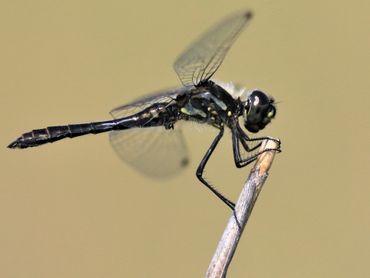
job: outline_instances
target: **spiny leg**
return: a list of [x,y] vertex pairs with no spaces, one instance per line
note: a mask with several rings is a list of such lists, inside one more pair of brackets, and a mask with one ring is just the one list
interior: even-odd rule
[[[240,127],[241,126],[237,125],[237,128],[232,129],[232,139],[234,159],[235,165],[239,168],[245,167],[247,165],[256,160],[257,157],[264,152],[272,150],[280,152],[280,142],[278,139],[273,138],[269,137],[249,138],[245,133]],[[251,152],[255,150],[262,145],[262,140],[267,140],[265,139],[277,141],[279,145],[278,149],[265,149],[261,152],[258,152],[246,158],[246,159],[242,158],[240,153],[239,142],[241,143],[244,148],[246,152]],[[254,141],[259,141],[261,142],[256,145],[257,146],[249,147],[247,142],[251,142]]]
[[209,159],[216,147],[223,135],[224,131],[224,127],[222,125],[218,134],[213,141],[199,165],[197,169],[196,174],[197,178],[209,189],[221,200],[229,207],[234,211],[235,204],[229,200],[219,192],[203,178],[203,173],[206,165]]
[[[254,138],[250,138],[240,126],[239,123],[236,123],[237,133],[238,131],[239,135],[245,140],[241,140],[241,142],[246,151],[250,152],[260,147],[262,143],[262,140],[271,140],[276,142],[279,146],[279,152],[280,150],[280,145],[281,143],[279,139],[267,136]],[[247,142],[252,142],[255,141],[260,141],[260,143],[255,146],[254,145],[251,149],[248,145]]]
[[249,149],[247,144],[244,139],[239,137],[238,133],[234,130],[232,132],[232,138],[233,152],[234,160],[236,167],[241,168],[249,164],[255,160],[259,154],[259,153],[256,154],[248,157],[245,159],[242,158],[240,152],[239,142],[241,142],[246,151],[250,152],[251,150]]

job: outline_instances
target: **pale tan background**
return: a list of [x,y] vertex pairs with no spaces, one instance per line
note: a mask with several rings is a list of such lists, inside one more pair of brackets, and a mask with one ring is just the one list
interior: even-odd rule
[[[284,152],[277,156],[268,181],[261,195],[230,269],[229,277],[370,277],[370,162],[368,145],[370,136],[370,26],[369,1],[136,1],[2,1],[0,5],[0,96],[1,100],[0,171],[0,277],[202,277],[231,211],[201,186],[194,176],[196,166],[212,139],[212,133],[186,131],[193,162],[182,174],[168,181],[160,182],[147,179],[119,161],[111,149],[106,135],[88,136],[28,150],[9,150],[4,147],[23,132],[51,125],[109,119],[108,110],[152,91],[180,84],[171,66],[175,57],[199,34],[226,15],[236,10],[251,8],[256,16],[232,49],[216,77],[225,80],[233,80],[253,88],[258,87],[272,94],[280,103],[277,117],[263,134],[281,138]],[[207,170],[208,177],[226,194],[235,199],[249,170],[236,170],[233,163],[230,140],[227,135]]]

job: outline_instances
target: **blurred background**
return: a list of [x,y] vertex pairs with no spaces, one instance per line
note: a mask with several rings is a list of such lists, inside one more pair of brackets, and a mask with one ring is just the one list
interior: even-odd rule
[[[261,133],[282,139],[283,152],[276,156],[269,178],[257,203],[229,270],[229,277],[370,277],[369,261],[370,253],[370,158],[369,154],[370,122],[369,112],[370,94],[370,25],[368,1],[164,1],[8,1],[0,3],[0,111],[1,121],[0,152],[0,277],[203,277],[231,211],[199,183],[195,176],[196,167],[214,137],[213,133],[184,129],[192,159],[189,167],[176,177],[161,181],[149,179],[120,161],[111,148],[106,134],[87,136],[25,150],[10,150],[5,147],[24,132],[52,125],[87,122],[110,119],[109,110],[153,91],[181,84],[171,66],[175,59],[196,37],[225,16],[237,10],[252,9],[255,16],[233,47],[214,78],[238,82],[249,88],[260,88],[274,96],[279,103],[277,118]],[[233,162],[230,137],[227,133],[206,170],[207,177],[226,195],[235,200],[250,169],[236,169]]]

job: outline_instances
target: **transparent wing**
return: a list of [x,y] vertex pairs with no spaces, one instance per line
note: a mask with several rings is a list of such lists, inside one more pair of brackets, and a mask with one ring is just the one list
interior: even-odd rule
[[174,64],[174,68],[180,79],[184,85],[197,85],[203,81],[208,80],[214,74],[221,64],[229,49],[252,16],[250,11],[234,14],[228,17],[210,29],[184,51],[177,59]]
[[160,91],[144,97],[132,102],[118,107],[110,111],[110,114],[116,119],[132,115],[146,108],[155,103],[170,103],[175,100],[178,95],[185,93],[189,91],[189,87],[181,87],[177,88],[169,89]]
[[[189,159],[186,144],[182,133],[178,123],[173,130],[167,130],[163,127],[134,128],[126,130],[110,132],[109,137],[112,147],[120,158],[137,170],[148,176],[158,178],[164,178],[179,173],[187,164]],[[128,104],[120,106],[112,110],[110,114],[116,119],[129,116],[138,112],[146,108],[155,103],[170,103],[174,101],[178,95],[188,92],[188,87],[181,87],[157,92]]]
[[175,127],[173,130],[167,130],[163,127],[136,128],[120,131],[112,131],[109,135],[111,145],[119,157],[134,168],[144,174],[151,177],[158,178],[164,178],[169,177],[178,173],[188,164],[189,159],[187,149],[183,135],[180,129]]

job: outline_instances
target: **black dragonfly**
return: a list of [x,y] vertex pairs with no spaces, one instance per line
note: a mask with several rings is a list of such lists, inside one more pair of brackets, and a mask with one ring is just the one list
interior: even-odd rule
[[114,120],[78,124],[74,124],[36,129],[24,134],[9,145],[8,148],[26,148],[54,142],[69,137],[71,138],[87,134],[96,134],[104,132],[110,132],[110,142],[119,157],[150,176],[164,176],[174,174],[185,166],[188,160],[186,146],[181,130],[177,126],[178,121],[190,121],[202,124],[207,124],[217,129],[218,134],[206,152],[197,169],[196,177],[230,208],[234,210],[234,204],[214,188],[203,176],[205,166],[223,135],[225,127],[231,129],[233,151],[235,164],[238,168],[244,167],[256,159],[259,154],[258,149],[264,139],[271,139],[281,143],[278,139],[268,137],[250,138],[240,125],[239,118],[248,132],[256,133],[261,130],[274,118],[276,111],[274,99],[260,90],[247,90],[234,84],[211,80],[211,78],[220,66],[226,54],[243,29],[253,16],[249,10],[229,16],[213,27],[187,48],[177,59],[174,64],[174,68],[183,85],[182,87],[162,91],[117,108],[111,111]]

